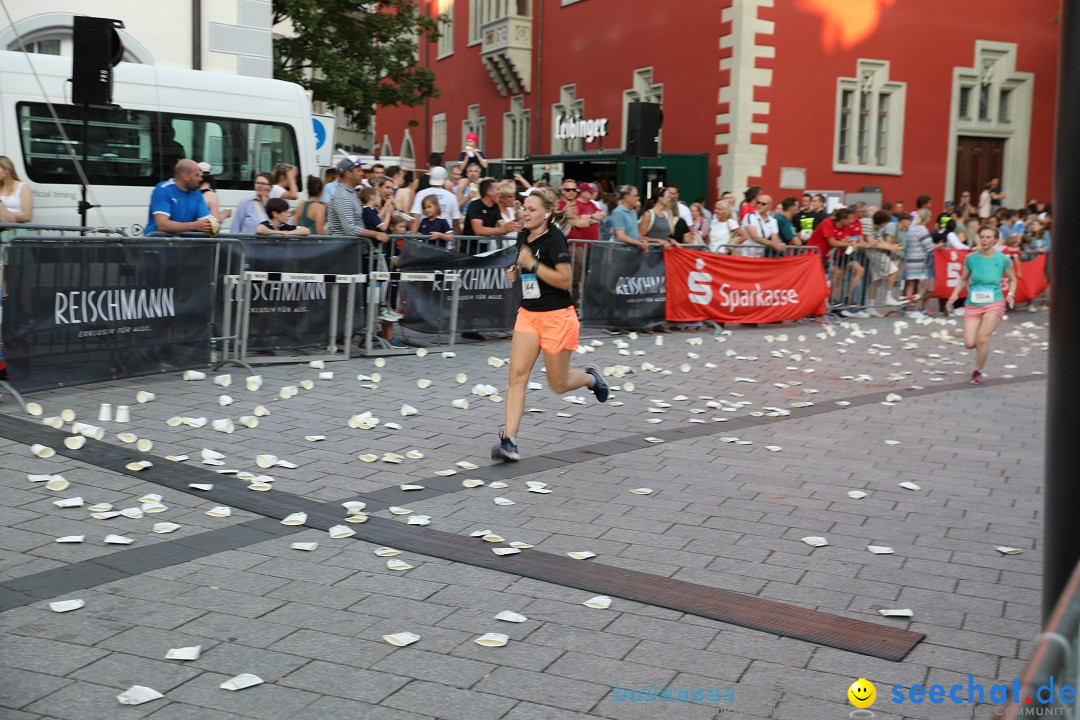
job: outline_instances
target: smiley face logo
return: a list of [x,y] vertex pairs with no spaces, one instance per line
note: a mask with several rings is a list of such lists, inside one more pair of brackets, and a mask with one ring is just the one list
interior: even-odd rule
[[858,678],[848,689],[848,698],[852,705],[858,708],[867,708],[871,706],[876,699],[876,690],[875,686],[864,678]]

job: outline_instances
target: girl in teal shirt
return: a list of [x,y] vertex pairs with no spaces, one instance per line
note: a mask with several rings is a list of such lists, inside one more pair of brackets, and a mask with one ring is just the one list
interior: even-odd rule
[[[976,365],[969,382],[980,385],[983,381],[983,369],[989,354],[990,338],[1005,314],[1006,303],[1010,309],[1014,306],[1017,278],[1010,259],[995,248],[998,238],[998,229],[991,226],[983,226],[978,232],[978,250],[969,254],[966,258],[960,280],[947,303],[947,310],[951,310],[965,284],[969,286],[964,318],[963,339],[965,347],[976,349]],[[1001,285],[1004,276],[1009,278],[1008,293],[1003,297]]]

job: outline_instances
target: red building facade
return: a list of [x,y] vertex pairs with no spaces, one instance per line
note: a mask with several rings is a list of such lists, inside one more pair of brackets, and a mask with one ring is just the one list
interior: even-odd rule
[[[1018,206],[1031,197],[1050,198],[1059,28],[1060,0],[987,0],[965,7],[963,16],[933,0],[678,0],[669,4],[632,0],[421,0],[430,14],[450,17],[443,39],[419,48],[419,62],[435,70],[441,96],[419,107],[379,109],[375,136],[384,142],[384,154],[415,158],[421,166],[429,153],[440,150],[451,163],[459,156],[466,132],[477,132],[488,159],[616,155],[625,146],[627,105],[632,100],[663,103],[664,116],[659,148],[662,154],[708,154],[708,202],[724,189],[740,193],[756,183],[779,197],[806,189],[856,192],[881,187],[886,201],[932,194],[936,204],[967,189],[975,196],[990,177],[1001,177],[1007,205]],[[584,119],[595,137],[566,137]]]

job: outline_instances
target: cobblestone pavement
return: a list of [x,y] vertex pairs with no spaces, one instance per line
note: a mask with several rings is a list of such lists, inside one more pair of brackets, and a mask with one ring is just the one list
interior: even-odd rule
[[[166,375],[35,394],[47,417],[72,408],[80,420],[107,427],[109,444],[126,431],[155,442],[148,455],[131,448],[131,460],[188,454],[187,466],[272,475],[274,490],[250,497],[294,496],[332,505],[410,482],[448,490],[407,504],[435,529],[462,535],[485,529],[548,553],[594,552],[584,563],[626,568],[926,634],[903,662],[889,662],[615,597],[607,610],[584,607],[589,593],[508,573],[406,552],[396,557],[413,569],[392,571],[374,544],[291,526],[236,507],[227,518],[206,516],[214,496],[165,488],[154,482],[155,468],[128,475],[71,457],[36,458],[24,443],[0,438],[0,664],[0,718],[218,720],[245,718],[507,720],[781,718],[804,720],[847,717],[846,687],[861,676],[876,684],[878,718],[989,718],[988,706],[891,703],[892,686],[1011,682],[1021,671],[1039,629],[1046,316],[1017,312],[998,330],[985,387],[968,386],[971,356],[956,340],[959,325],[873,320],[827,328],[806,324],[741,328],[718,338],[704,332],[630,338],[587,333],[575,363],[597,362],[620,387],[606,406],[579,390],[580,406],[543,390],[530,391],[520,444],[526,458],[623,439],[625,450],[566,462],[524,464],[506,489],[458,487],[457,480],[483,476],[504,405],[470,391],[479,383],[504,388],[508,340],[457,347],[456,356],[392,357],[380,368],[369,358],[327,364],[330,380],[304,364],[261,367],[264,387],[251,393],[234,367],[228,388]],[[148,493],[159,493],[168,510],[138,518],[92,519],[88,508],[57,508],[52,501],[72,497],[129,509]],[[171,417],[239,418],[259,403],[272,413],[230,434],[164,422]],[[731,691],[731,700],[633,701],[634,691],[654,687]],[[165,696],[139,706],[121,706],[115,696],[133,685],[149,686]],[[131,423],[96,422],[101,402],[131,405]],[[218,688],[223,680],[252,672],[266,683],[235,693]],[[27,480],[27,474],[62,474],[72,485],[58,492]],[[346,420],[368,410],[381,421],[373,430],[351,429]],[[165,660],[169,648],[202,647],[197,661]],[[473,640],[491,631],[510,635],[506,647],[482,647]],[[393,647],[382,636],[403,631],[421,636],[409,647]],[[278,389],[312,379],[315,387],[283,401]],[[260,469],[258,454],[272,454],[297,466]],[[68,613],[51,612],[48,602],[75,599],[86,605]],[[224,466],[198,465],[204,447],[224,454]],[[406,455],[400,464],[357,459],[364,453]],[[209,478],[218,487],[247,485],[233,474]],[[911,608],[911,620],[881,617],[886,608]],[[551,494],[526,493],[526,480],[547,482]],[[493,619],[507,609],[528,617],[518,624]],[[134,539],[130,546],[103,543],[111,532]],[[822,535],[830,544],[814,549],[799,540]],[[136,390],[156,392],[155,402],[137,404]],[[161,521],[181,526],[167,535],[151,531]],[[319,543],[310,553],[290,548],[295,541]],[[762,425],[755,414],[791,412]],[[867,545],[892,547],[894,555],[874,555]],[[55,543],[55,539],[84,534],[84,543]],[[375,504],[376,516],[407,522]],[[1017,547],[1021,554],[1001,555],[995,546]],[[474,474],[455,463],[480,464]],[[902,397],[883,405],[885,391]]]

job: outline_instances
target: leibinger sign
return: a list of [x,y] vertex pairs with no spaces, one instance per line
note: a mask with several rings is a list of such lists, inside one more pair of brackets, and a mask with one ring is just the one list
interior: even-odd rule
[[583,139],[587,142],[592,142],[595,138],[606,137],[608,133],[607,127],[609,122],[607,118],[587,119],[559,114],[554,117],[554,138],[558,140],[575,139]]

